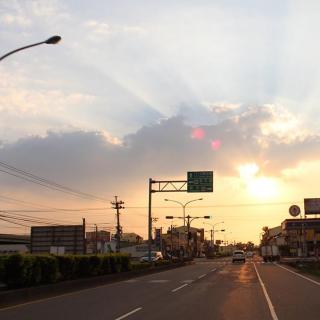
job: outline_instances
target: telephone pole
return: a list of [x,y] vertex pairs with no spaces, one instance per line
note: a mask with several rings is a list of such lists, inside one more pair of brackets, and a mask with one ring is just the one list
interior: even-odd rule
[[116,252],[119,253],[120,251],[120,238],[121,234],[120,217],[120,209],[124,209],[124,207],[122,206],[124,203],[122,200],[118,201],[118,197],[116,195],[115,197],[115,201],[111,202],[112,206],[113,204],[113,209],[116,209],[117,222],[116,231],[117,244],[116,245]]

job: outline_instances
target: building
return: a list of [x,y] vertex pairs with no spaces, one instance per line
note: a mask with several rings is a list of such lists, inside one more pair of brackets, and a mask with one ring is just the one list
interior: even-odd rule
[[26,253],[30,251],[30,236],[28,235],[3,234],[0,234],[0,254],[15,253]]
[[121,241],[136,244],[142,243],[143,239],[142,237],[137,234],[132,232],[133,233],[123,233],[121,236]]
[[199,256],[202,254],[204,245],[204,229],[201,229],[190,227],[188,235],[188,230],[187,226],[181,226],[179,227],[173,228],[171,233],[171,228],[168,229],[167,233],[162,235],[163,246],[162,244],[163,251],[170,253],[172,252],[174,256],[183,256],[187,254],[188,250],[188,244],[189,242],[190,254],[193,256]]
[[86,232],[86,252],[89,253],[104,253],[109,252],[108,248],[106,246],[107,243],[110,243],[111,239],[111,233],[108,231],[101,230],[96,232],[95,231],[91,232]]
[[301,256],[301,255],[314,256],[320,256],[320,218],[308,218],[306,219],[287,219],[283,221],[281,225],[282,233],[285,238],[286,244],[289,246],[291,254]]

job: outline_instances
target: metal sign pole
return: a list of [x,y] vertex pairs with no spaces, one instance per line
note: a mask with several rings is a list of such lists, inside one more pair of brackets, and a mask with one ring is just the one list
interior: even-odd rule
[[151,213],[152,201],[152,178],[149,178],[149,195],[148,214],[148,260],[150,264],[151,262],[151,255],[152,237],[152,217]]

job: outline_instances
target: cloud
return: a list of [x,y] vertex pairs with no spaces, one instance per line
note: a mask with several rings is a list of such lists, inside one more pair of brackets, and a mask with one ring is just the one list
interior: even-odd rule
[[[80,131],[60,133],[49,132],[45,137],[31,137],[9,144],[3,144],[0,150],[0,159],[20,168],[51,179],[66,185],[99,194],[114,194],[118,192],[129,194],[140,188],[144,188],[149,177],[159,178],[178,177],[184,177],[188,170],[213,170],[220,176],[239,176],[238,167],[247,163],[254,163],[259,166],[262,175],[280,177],[282,172],[289,173],[288,169],[296,167],[302,162],[318,160],[320,155],[319,149],[320,137],[315,135],[304,136],[286,141],[277,136],[276,132],[266,136],[261,128],[263,124],[274,121],[276,116],[271,107],[252,107],[236,116],[218,123],[201,127],[206,133],[204,139],[198,140],[191,137],[193,128],[180,117],[165,119],[156,124],[145,126],[120,140],[105,132]],[[27,188],[25,184],[10,177],[3,176],[1,180],[2,188],[18,190]],[[213,148],[211,141],[219,141],[219,148]],[[268,139],[268,145],[261,145],[262,139]],[[284,178],[288,179],[289,175],[285,173]]]
[[[103,36],[110,35],[123,35],[127,34],[132,35],[142,35],[146,34],[146,29],[140,26],[136,25],[110,25],[109,23],[95,20],[89,20],[84,23],[84,26],[90,30],[90,32],[93,32],[94,34]],[[90,36],[90,39],[97,39],[91,36]]]

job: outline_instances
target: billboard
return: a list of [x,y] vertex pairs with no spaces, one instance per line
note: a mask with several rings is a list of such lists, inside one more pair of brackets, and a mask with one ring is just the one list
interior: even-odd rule
[[55,251],[53,248],[64,248],[58,252],[63,252],[67,254],[85,254],[85,231],[83,225],[68,225],[66,226],[37,226],[31,227],[31,244],[30,248],[32,253],[49,253]]
[[304,203],[305,213],[306,215],[313,214],[320,214],[320,198],[306,198],[308,199],[304,199]]

